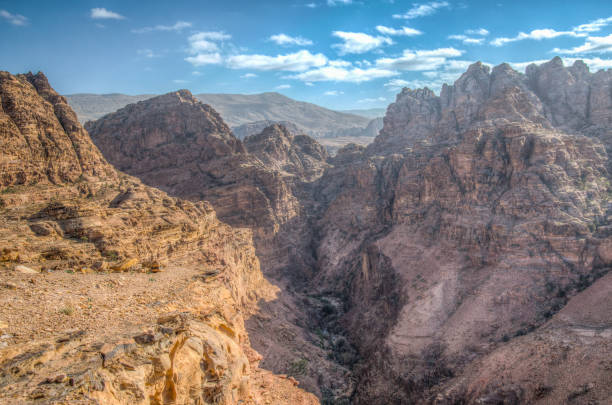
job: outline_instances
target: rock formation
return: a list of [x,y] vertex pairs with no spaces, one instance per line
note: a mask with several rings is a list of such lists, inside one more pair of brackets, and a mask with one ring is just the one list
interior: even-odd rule
[[274,300],[277,289],[263,279],[248,230],[235,230],[217,220],[213,209],[205,202],[194,203],[174,198],[114,169],[104,159],[61,96],[53,90],[42,73],[14,76],[0,71],[1,207],[0,238],[0,403],[34,403],[175,404],[295,403],[316,404],[316,398],[295,387],[298,382],[257,368],[261,357],[251,349],[243,320],[257,311],[257,301]]
[[[330,163],[334,166],[320,180],[317,192],[323,205],[317,227],[318,285],[344,296],[348,307],[343,323],[363,360],[353,368],[358,378],[354,402],[359,404],[392,403],[563,403],[577,399],[606,402],[612,393],[604,380],[612,376],[605,366],[612,358],[604,353],[611,344],[610,313],[604,306],[590,311],[584,306],[591,296],[609,297],[607,276],[597,281],[612,268],[608,251],[612,240],[612,208],[608,153],[612,72],[589,73],[580,61],[567,69],[555,59],[538,67],[530,66],[524,76],[504,64],[490,69],[475,63],[451,86],[444,86],[439,97],[428,90],[403,90],[388,109],[381,134],[368,149],[344,148]],[[592,359],[575,375],[578,356]]]
[[[222,221],[251,229],[264,273],[281,287],[276,300],[260,302],[261,311],[246,322],[253,345],[264,353],[263,367],[302,376],[300,382],[323,399],[358,404],[434,403],[439,404],[606,403],[610,398],[612,323],[610,308],[612,252],[611,133],[612,71],[589,72],[581,61],[567,68],[556,58],[521,74],[505,63],[492,69],[476,62],[452,85],[444,85],[439,96],[427,89],[403,89],[388,109],[380,134],[370,146],[347,145],[330,159],[316,142],[274,125],[239,142],[213,112],[182,91],[130,106],[88,126],[96,143],[113,164],[174,195],[211,202]],[[193,130],[183,131],[182,121],[199,123]],[[115,138],[127,145],[118,151]],[[178,121],[178,111],[190,111]]]

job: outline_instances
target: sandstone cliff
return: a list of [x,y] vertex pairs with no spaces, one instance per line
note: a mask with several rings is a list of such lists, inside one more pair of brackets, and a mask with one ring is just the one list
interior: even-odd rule
[[[294,135],[281,126],[272,126],[240,143],[221,125],[206,125],[201,144],[189,141],[153,146],[152,157],[167,147],[178,155],[172,160],[157,159],[148,167],[126,155],[117,159],[146,182],[194,200],[208,199],[225,222],[251,228],[264,273],[274,278],[281,289],[276,300],[261,304],[263,310],[246,322],[255,346],[264,352],[263,366],[276,371],[290,370],[309,389],[326,399],[364,404],[438,403],[605,403],[612,395],[610,388],[610,312],[606,305],[587,310],[594,300],[607,300],[610,294],[609,271],[612,266],[612,202],[610,145],[612,100],[611,71],[590,73],[580,61],[567,68],[558,58],[539,66],[530,66],[523,75],[504,63],[492,69],[480,63],[473,64],[453,85],[444,86],[439,97],[427,89],[404,89],[388,108],[382,131],[371,146],[347,145],[330,159],[314,141]],[[215,116],[183,95],[164,107],[130,107],[91,125],[93,136],[105,155],[117,153],[109,139],[116,135],[133,145],[147,145],[148,134],[159,130],[184,140],[180,122],[171,118],[184,102],[196,106],[192,114]],[[209,132],[215,133],[222,153],[199,158],[198,149],[207,150]],[[575,370],[581,358],[586,363],[577,377]],[[134,111],[141,111],[139,120],[130,121]]]
[[316,398],[295,387],[296,382],[261,370],[257,365],[261,357],[251,349],[243,320],[257,311],[257,302],[274,299],[277,289],[263,279],[248,230],[235,230],[218,221],[210,204],[176,199],[112,168],[104,159],[61,96],[50,87],[42,73],[15,76],[0,71],[1,198],[0,251],[0,402],[5,403],[179,404],[194,403],[218,404],[251,403],[317,403]]
[[[380,136],[365,150],[352,147],[340,151],[319,183],[317,193],[324,206],[319,213],[317,251],[319,273],[315,284],[344,296],[349,309],[343,320],[347,333],[359,350],[362,360],[354,369],[358,376],[354,403],[560,403],[575,400],[607,401],[612,393],[605,382],[611,375],[604,365],[612,360],[605,350],[610,344],[610,314],[604,306],[591,311],[580,307],[590,295],[609,296],[608,282],[596,281],[611,269],[610,255],[612,208],[608,154],[612,95],[609,90],[612,72],[589,73],[581,62],[565,69],[557,58],[543,65],[529,67],[525,76],[503,64],[491,70],[477,62],[451,86],[445,86],[439,97],[427,89],[402,91],[389,107]],[[592,359],[575,376],[576,356]],[[551,356],[547,367],[537,361]]]
[[[347,370],[328,359],[328,353],[320,347],[314,335],[311,316],[301,302],[309,298],[292,291],[312,276],[315,260],[310,246],[312,228],[308,214],[315,203],[311,197],[313,185],[326,168],[328,155],[322,146],[308,136],[292,134],[282,125],[272,125],[258,134],[245,138],[244,143],[234,137],[224,124],[217,124],[216,114],[185,91],[153,98],[127,107],[87,125],[93,139],[110,162],[147,183],[175,195],[195,201],[209,201],[221,220],[233,226],[251,228],[258,257],[265,275],[282,288],[276,300],[262,304],[262,311],[247,323],[254,345],[265,356],[261,365],[279,373],[296,375],[305,388],[320,395],[322,386],[334,386],[334,391],[346,397]],[[191,138],[186,137],[184,122],[195,122]],[[210,149],[221,151],[211,155]],[[159,138],[163,134],[163,143]]]

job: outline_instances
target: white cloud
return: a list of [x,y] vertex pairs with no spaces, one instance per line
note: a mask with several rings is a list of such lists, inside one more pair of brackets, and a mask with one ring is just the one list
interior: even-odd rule
[[201,72],[197,71],[192,71],[192,75],[197,76],[201,76],[202,74]]
[[431,70],[436,69],[446,63],[448,58],[457,57],[462,55],[463,51],[452,48],[438,48],[440,49],[428,50],[421,50],[415,51],[408,49],[404,50],[402,56],[395,58],[381,58],[376,60],[376,65],[388,69],[416,71],[423,70]]
[[502,37],[496,38],[489,43],[494,46],[498,47],[508,43],[529,39],[536,40],[551,39],[556,38],[561,36],[580,37],[584,37],[587,35],[584,33],[572,31],[557,31],[553,29],[537,29],[529,32],[530,33],[520,32],[514,37],[509,38],[507,37]]
[[600,31],[604,27],[612,23],[612,16],[607,18],[600,18],[591,22],[574,27],[573,30],[575,32],[587,32],[587,33]]
[[212,64],[220,64],[222,61],[222,56],[218,53],[201,53],[196,55],[185,58],[185,60],[195,66],[202,66]]
[[177,84],[184,84],[189,83],[189,81],[181,79],[174,79],[173,82]]
[[585,43],[582,45],[569,49],[562,49],[556,48],[552,51],[555,53],[562,54],[576,54],[599,53],[605,53],[612,52],[612,34],[602,37],[597,37],[595,36],[586,38]]
[[219,46],[215,41],[223,41],[231,38],[231,36],[222,31],[212,31],[208,32],[198,32],[188,37],[189,47],[188,52],[194,56],[185,57],[185,60],[195,66],[202,66],[212,64],[220,64],[223,59],[219,51]]
[[472,35],[476,35],[485,36],[489,35],[489,31],[483,28],[478,28],[480,29],[471,29],[465,30],[465,34]]
[[125,19],[125,17],[115,12],[108,10],[104,8],[92,8],[90,12],[90,17],[94,19],[116,19],[118,20]]
[[459,40],[464,44],[469,45],[479,45],[483,44],[485,39],[483,38],[475,38],[466,36],[466,35],[461,34],[459,35],[452,35],[448,36],[448,39]]
[[311,40],[301,37],[292,37],[283,33],[270,36],[268,40],[274,42],[279,45],[287,46],[289,45],[308,46],[314,44]]
[[189,28],[193,25],[189,22],[183,21],[178,21],[174,24],[169,26],[167,25],[158,25],[150,27],[145,27],[138,29],[133,29],[132,32],[135,33],[146,33],[154,31],[176,31],[178,32],[186,28]]
[[11,24],[17,26],[24,26],[28,24],[28,18],[22,15],[18,14],[13,14],[5,10],[0,10],[0,17],[4,18],[5,19]]
[[386,102],[387,100],[386,98],[382,97],[379,97],[375,98],[367,98],[361,99],[356,102],[360,103],[373,103]]
[[247,79],[251,78],[255,78],[259,76],[258,75],[253,73],[247,73],[245,74],[240,76],[240,78]]
[[[485,40],[484,37],[488,35],[489,31],[483,28],[477,29],[471,29],[465,30],[463,34],[452,35],[448,36],[448,39],[458,40],[467,45],[479,45],[483,44]],[[479,37],[473,37],[475,36],[481,36]]]
[[438,9],[449,7],[449,3],[446,1],[432,1],[432,2],[420,4],[413,4],[413,7],[404,14],[397,14],[393,15],[393,18],[400,19],[413,19],[421,17],[430,15],[436,13]]
[[227,58],[227,66],[233,69],[253,69],[265,71],[288,71],[301,72],[313,67],[317,67],[324,66],[327,62],[327,57],[321,53],[313,54],[306,50],[301,50],[294,53],[283,55],[271,56],[255,54],[244,54],[234,55]]
[[351,4],[354,2],[351,0],[327,0],[327,4],[328,6],[345,5]]
[[409,87],[410,86],[410,82],[403,79],[393,79],[383,85],[388,88],[392,91],[396,91],[400,90],[405,87]]
[[305,4],[305,7],[310,8],[316,8],[317,6],[317,4],[315,3],[309,3]]
[[398,36],[415,36],[423,34],[421,31],[408,27],[404,27],[397,29],[380,25],[375,28],[383,35]]
[[365,69],[359,68],[347,68],[330,66],[326,66],[288,77],[294,79],[298,79],[307,82],[334,81],[339,82],[348,82],[359,83],[381,78],[391,77],[399,74],[398,72],[387,69],[375,68],[369,68]]
[[284,89],[288,89],[291,88],[291,85],[287,84],[281,84],[283,85],[276,86],[275,89],[280,90]]
[[329,96],[336,96],[344,94],[344,92],[336,90],[329,90],[331,91],[326,91],[325,90],[324,95]]
[[332,35],[343,40],[343,43],[331,45],[333,47],[338,48],[341,55],[353,53],[364,53],[375,49],[387,44],[393,44],[393,42],[390,38],[378,36],[375,37],[364,33],[354,32],[334,31]]

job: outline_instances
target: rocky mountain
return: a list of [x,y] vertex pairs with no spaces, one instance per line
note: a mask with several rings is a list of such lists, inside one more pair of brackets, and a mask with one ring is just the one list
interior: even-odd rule
[[606,380],[610,380],[611,317],[606,306],[595,308],[585,304],[596,297],[610,297],[609,271],[612,267],[612,192],[609,167],[612,71],[591,73],[581,61],[568,68],[557,58],[540,66],[529,66],[524,76],[503,63],[492,70],[476,62],[451,86],[444,86],[439,97],[427,89],[403,90],[388,109],[382,132],[368,148],[351,147],[340,150],[318,185],[317,195],[323,207],[318,215],[317,242],[318,273],[313,284],[344,297],[346,308],[342,321],[349,339],[357,347],[361,360],[352,368],[357,377],[354,404],[413,403],[455,404],[460,403],[606,403],[612,396]]
[[[260,122],[283,123],[289,122],[296,126],[300,132],[317,138],[348,130],[358,132],[367,126],[370,120],[361,116],[334,111],[309,103],[297,101],[277,93],[263,93],[251,95],[229,94],[196,94],[196,98],[215,109],[229,126],[238,129],[236,136],[241,139],[257,132],[250,132],[243,134],[244,130],[256,126],[259,133],[263,128]],[[154,97],[154,95],[147,95],[131,96],[120,94],[107,94],[103,95],[87,94],[66,95],[67,100],[77,113],[82,123],[99,118],[109,113],[114,112],[128,104],[133,103]]]
[[[250,236],[265,279],[258,279],[256,267],[239,264],[254,257],[242,251],[224,251],[220,264],[234,263],[232,274],[204,273],[226,286],[231,310],[222,325],[239,309],[244,323],[232,324],[248,357],[248,342],[264,357],[246,373],[257,387],[279,387],[286,403],[313,400],[298,390],[284,391],[289,379],[275,379],[274,373],[291,375],[324,403],[381,404],[509,404],[608,403],[612,397],[612,313],[608,303],[612,301],[612,159],[612,70],[591,73],[580,60],[567,68],[559,58],[519,73],[505,63],[492,69],[476,62],[453,84],[444,86],[439,96],[428,89],[403,89],[388,108],[379,134],[369,146],[345,145],[331,158],[315,140],[276,123],[239,141],[218,114],[184,90],[130,105],[86,126],[104,156],[121,169],[169,193],[180,207],[206,207],[207,200],[221,220]],[[193,299],[192,314],[205,312],[196,297],[205,296],[208,304],[227,300],[205,295],[207,285],[191,285],[178,306]],[[151,223],[161,215],[141,201],[131,206],[146,211],[126,217]],[[119,181],[137,181],[107,169],[87,170],[87,176],[118,176]],[[50,173],[70,173],[78,179],[83,169],[53,165]],[[49,167],[37,162],[29,177],[42,177]],[[96,152],[90,145],[82,161],[91,162]],[[158,260],[176,260],[174,247]],[[111,219],[106,224],[115,232],[124,232]],[[197,242],[198,249],[205,249],[213,238]],[[9,211],[8,221],[27,216]],[[17,242],[27,252],[30,241],[25,238]],[[135,363],[128,355],[118,367]],[[170,292],[155,301],[170,302]],[[149,249],[153,253],[162,242],[155,241]],[[215,222],[230,235],[236,231]],[[252,396],[264,395],[251,385]],[[195,248],[185,242],[183,253]],[[264,374],[268,385],[257,385]],[[167,327],[162,322],[151,334]],[[133,244],[148,238],[135,236]]]
[[[309,245],[311,229],[307,213],[311,210],[310,190],[314,181],[321,176],[327,165],[327,154],[324,148],[307,135],[295,135],[281,125],[272,125],[257,135],[249,136],[241,143],[213,110],[185,90],[160,96],[128,106],[86,125],[94,141],[108,160],[122,170],[141,179],[147,184],[192,201],[209,201],[222,221],[236,227],[248,227],[253,233],[253,242],[265,275],[282,288],[276,301],[262,304],[261,311],[249,325],[249,336],[264,356],[262,366],[282,374],[292,374],[299,378],[305,388],[322,396],[321,389],[326,387],[342,395],[346,390],[346,368],[328,359],[328,352],[320,347],[311,336],[313,332],[305,326],[313,322],[310,315],[300,302],[306,298],[292,292],[297,279],[305,280],[312,270],[314,261]],[[296,279],[288,278],[284,271],[290,267]],[[306,359],[310,369],[299,366]]]
[[258,368],[261,356],[251,349],[243,321],[257,312],[257,301],[273,300],[277,289],[263,278],[248,230],[235,230],[217,220],[214,210],[205,202],[191,202],[174,198],[114,169],[100,154],[63,97],[55,92],[41,73],[14,76],[0,71],[0,174],[0,281],[0,403],[93,403],[118,404],[173,403],[318,403],[315,397],[297,388],[297,381]]
[[269,120],[265,120],[261,121],[257,121],[241,125],[233,128],[232,131],[237,138],[242,140],[248,136],[255,135],[261,133],[265,129],[271,126],[276,124],[281,125],[288,130],[293,134],[300,134],[301,130],[294,124],[290,122],[286,121],[281,121],[277,122]]

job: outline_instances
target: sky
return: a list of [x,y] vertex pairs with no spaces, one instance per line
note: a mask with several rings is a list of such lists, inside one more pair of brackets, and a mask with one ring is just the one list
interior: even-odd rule
[[570,65],[576,59],[583,59],[593,71],[612,68],[612,0],[505,0],[471,1],[440,0],[419,2],[399,0],[187,0],[183,1],[83,0],[27,0],[12,1],[0,0],[0,69],[14,73],[43,71],[56,90],[62,94],[87,93],[159,94],[183,88],[195,93],[237,93],[248,94],[275,91],[295,99],[315,103],[332,109],[361,109],[386,107],[402,87],[418,88],[426,86],[438,92],[443,83],[452,83],[475,60],[495,66],[506,61],[521,72],[528,63],[549,60],[558,54]]

